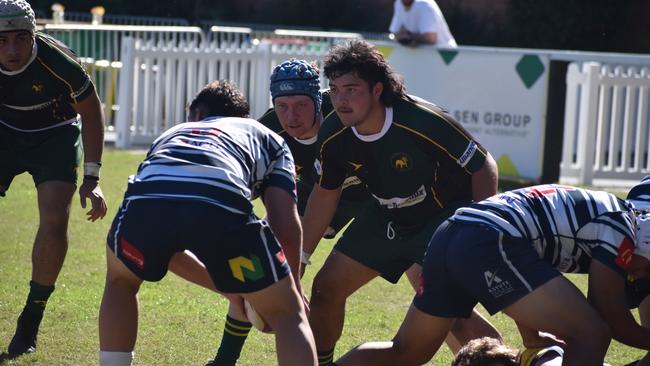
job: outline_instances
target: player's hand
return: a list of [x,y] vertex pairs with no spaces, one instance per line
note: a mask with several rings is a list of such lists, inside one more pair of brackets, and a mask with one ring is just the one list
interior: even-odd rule
[[84,179],[79,191],[81,207],[85,209],[86,207],[86,200],[90,198],[91,204],[91,209],[86,213],[87,217],[87,220],[94,222],[98,219],[104,218],[107,212],[107,207],[104,196],[97,180]]

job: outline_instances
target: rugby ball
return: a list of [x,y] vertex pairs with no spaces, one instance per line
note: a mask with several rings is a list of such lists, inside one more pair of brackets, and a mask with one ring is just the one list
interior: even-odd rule
[[244,300],[244,306],[246,315],[249,322],[257,329],[262,332],[267,333],[274,333],[274,331],[271,327],[254,309],[250,303],[246,300]]

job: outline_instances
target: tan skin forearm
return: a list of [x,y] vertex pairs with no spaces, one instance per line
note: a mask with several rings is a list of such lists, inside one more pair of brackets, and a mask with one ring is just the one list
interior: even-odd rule
[[637,322],[628,308],[625,300],[624,279],[618,274],[597,260],[593,260],[591,266],[589,274],[588,297],[589,301],[595,308],[609,326],[613,338],[618,341],[629,346],[650,351],[650,328],[643,327]]
[[341,194],[342,188],[331,190],[325,189],[316,184],[313,189],[308,201],[302,221],[304,230],[303,243],[303,250],[308,253],[313,253],[330,223],[336,211]]
[[498,170],[496,162],[488,152],[486,159],[482,168],[472,174],[472,196],[474,201],[477,202],[497,194],[498,180]]
[[104,132],[104,118],[103,113],[99,99],[95,92],[85,99],[73,105],[74,109],[80,114],[82,122],[82,139],[84,151],[84,162],[100,162],[103,154]]

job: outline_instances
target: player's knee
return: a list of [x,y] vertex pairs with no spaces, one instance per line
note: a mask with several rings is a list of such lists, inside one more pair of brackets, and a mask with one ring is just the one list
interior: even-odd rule
[[599,351],[606,352],[612,337],[610,329],[604,320],[598,317],[593,317],[584,327],[573,327],[573,329],[568,330],[568,335],[562,337],[567,343],[568,347],[574,347],[597,352]]
[[422,365],[427,363],[435,354],[435,350],[431,346],[423,347],[419,347],[411,342],[402,339],[398,336],[393,341],[393,350],[396,354],[398,359],[402,365]]
[[340,279],[333,276],[329,273],[324,273],[321,271],[316,276],[312,285],[312,301],[345,301],[347,296],[341,291]]

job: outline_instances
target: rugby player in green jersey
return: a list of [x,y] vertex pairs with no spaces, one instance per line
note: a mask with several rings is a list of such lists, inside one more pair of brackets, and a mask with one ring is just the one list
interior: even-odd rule
[[[330,82],[330,96],[335,112],[327,117],[319,133],[321,146],[319,155],[320,179],[311,193],[303,219],[305,251],[312,254],[336,210],[345,178],[351,174],[358,177],[374,199],[375,207],[355,219],[341,238],[317,275],[312,286],[310,324],[314,332],[320,364],[325,365],[332,363],[335,345],[342,332],[347,297],[378,275],[393,283],[397,282],[404,271],[414,265],[419,273],[427,244],[436,227],[459,207],[496,194],[498,173],[494,159],[460,124],[439,108],[419,98],[408,96],[401,81],[375,47],[361,40],[332,48],[326,59],[324,71]],[[498,332],[475,311],[470,319],[458,321],[451,333],[449,344],[455,351],[468,340],[482,336],[500,337]]]
[[93,84],[81,64],[67,47],[47,35],[35,32],[34,12],[25,0],[0,0],[0,196],[5,196],[14,177],[24,172],[31,173],[37,191],[39,214],[39,225],[32,252],[32,275],[26,304],[18,319],[16,332],[8,347],[8,355],[12,357],[35,351],[38,329],[49,297],[53,291],[66,254],[68,245],[67,230],[70,208],[77,181],[77,168],[84,152],[84,178],[79,190],[81,205],[84,209],[89,198],[92,205],[86,217],[92,222],[104,217],[107,209],[103,194],[98,184],[103,146],[104,122],[100,102]]

